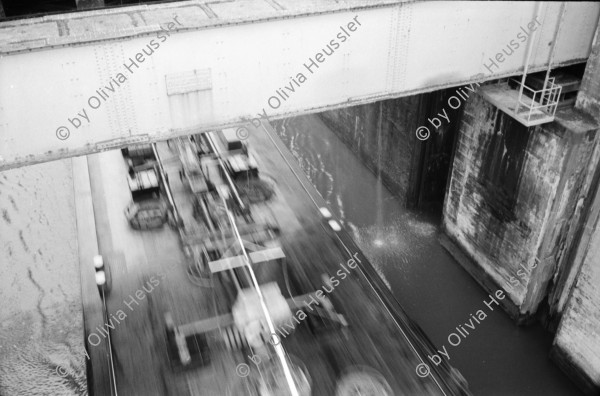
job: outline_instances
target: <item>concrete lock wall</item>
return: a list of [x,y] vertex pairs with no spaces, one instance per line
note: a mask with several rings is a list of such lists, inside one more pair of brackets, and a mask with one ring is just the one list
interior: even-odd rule
[[590,236],[579,250],[584,251],[581,265],[576,270],[578,276],[571,293],[565,293],[568,298],[556,335],[550,355],[553,361],[588,395],[597,395],[600,388],[600,344],[598,340],[598,330],[600,326],[600,307],[598,303],[600,299],[600,229],[598,225],[598,208],[600,208],[600,188],[596,191],[594,207],[595,212],[586,225],[585,230]]
[[451,175],[444,207],[443,227],[446,233],[467,257],[458,260],[488,290],[505,289],[510,299],[503,300],[505,309],[518,323],[531,319],[548,292],[553,277],[565,269],[568,256],[581,222],[582,211],[598,160],[596,134],[588,116],[572,109],[560,111],[553,123],[527,128],[488,102],[478,94],[466,104],[457,142]]
[[578,94],[576,106],[586,112],[592,115],[595,119],[600,120],[600,23],[596,30],[591,52],[586,65],[586,70],[582,80],[581,88]]
[[[451,159],[453,139],[458,128],[461,109],[446,113],[450,121],[442,120],[442,124],[437,130],[427,123],[427,119],[441,110],[453,91],[448,89],[435,92],[381,101],[376,103],[345,108],[321,113],[321,118],[334,133],[361,159],[364,164],[376,174],[380,173],[383,184],[408,207],[426,207],[437,206],[441,208]],[[421,125],[427,125],[432,132],[429,138],[425,141],[418,140],[414,131]]]
[[[590,202],[576,247],[571,255],[570,268],[557,279],[557,285],[550,298],[550,312],[555,319],[553,323],[560,320],[551,352],[551,359],[579,385],[586,395],[598,395],[600,391],[600,345],[598,331],[600,327],[600,256],[600,228],[598,223],[600,218],[600,169],[597,169],[593,183],[593,190],[586,199]],[[597,124],[600,125],[600,24],[596,31],[596,35],[577,100],[576,107],[592,116]]]

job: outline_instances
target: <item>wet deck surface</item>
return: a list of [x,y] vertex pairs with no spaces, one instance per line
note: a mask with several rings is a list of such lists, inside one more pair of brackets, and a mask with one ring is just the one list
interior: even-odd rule
[[[255,365],[240,351],[229,351],[218,332],[208,335],[211,360],[209,365],[175,373],[169,366],[166,348],[163,313],[170,310],[177,324],[187,323],[229,312],[232,301],[231,288],[219,277],[213,277],[213,284],[200,284],[189,277],[187,269],[192,263],[184,256],[177,232],[167,226],[157,231],[135,231],[130,228],[122,212],[129,201],[125,164],[119,150],[90,156],[90,171],[96,217],[100,252],[107,257],[121,257],[122,263],[111,267],[113,274],[113,288],[107,300],[109,314],[114,318],[124,317],[118,311],[126,315],[112,330],[116,373],[119,395],[236,395],[247,380],[265,368],[267,363]],[[282,344],[294,362],[306,367],[310,376],[314,395],[329,395],[334,393],[336,381],[348,370],[367,367],[383,375],[395,394],[444,394],[438,387],[439,379],[436,374],[423,379],[415,375],[415,367],[427,357],[422,352],[425,341],[414,334],[402,317],[395,320],[383,306],[370,281],[364,276],[367,265],[358,267],[343,279],[338,277],[339,283],[329,295],[337,311],[345,316],[350,326],[343,331],[332,332],[318,337],[313,336],[305,322],[298,324],[291,335],[284,338]],[[275,183],[276,197],[270,206],[282,229],[281,242],[287,257],[284,265],[275,263],[259,264],[256,271],[259,282],[276,281],[284,296],[298,295],[325,288],[321,275],[325,273],[333,277],[354,254],[366,265],[366,259],[345,233],[335,234],[323,221],[315,204],[320,206],[324,203],[296,164],[293,172],[264,131],[252,131],[249,140],[250,148],[256,155],[261,176]],[[189,189],[180,182],[176,154],[161,142],[158,148],[174,194],[183,216],[189,216],[190,208],[185,206],[183,197],[189,196]],[[248,378],[238,375],[235,368],[241,364],[248,364],[250,371]],[[288,161],[294,161],[290,153],[284,153]],[[92,349],[92,353],[101,354],[101,349]],[[279,141],[279,149],[285,150]]]

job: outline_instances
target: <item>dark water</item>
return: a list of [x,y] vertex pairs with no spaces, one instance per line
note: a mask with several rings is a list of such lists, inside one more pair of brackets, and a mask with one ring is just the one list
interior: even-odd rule
[[[474,395],[579,395],[577,388],[548,358],[553,338],[538,325],[525,328],[517,327],[501,309],[491,304],[493,311],[484,304],[491,300],[481,288],[438,243],[440,215],[414,213],[403,208],[399,202],[358,159],[321,121],[315,114],[276,122],[274,128],[299,162],[302,168],[333,211],[340,218],[405,310],[422,328],[440,350],[445,346],[452,365],[460,370],[468,381]],[[469,334],[461,339],[450,338],[454,346],[449,344],[448,335],[457,333],[456,326],[467,329]],[[483,320],[469,322],[479,309],[487,315]],[[473,331],[464,325],[472,323]]]

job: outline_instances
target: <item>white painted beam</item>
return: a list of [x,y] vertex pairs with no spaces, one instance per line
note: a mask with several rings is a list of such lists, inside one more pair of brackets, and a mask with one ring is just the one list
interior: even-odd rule
[[[312,13],[299,5],[309,3],[279,1],[287,10],[263,9],[263,0],[245,0],[253,12],[244,19],[231,10],[216,8],[206,11],[206,4],[196,1],[95,11],[0,23],[0,170],[23,165],[120,147],[134,141],[152,141],[237,124],[262,112],[272,119],[421,93],[482,80],[518,74],[525,60],[525,42],[490,73],[483,64],[503,50],[535,16],[535,2],[408,2],[356,0],[322,9],[315,5]],[[586,61],[599,15],[600,3],[568,3],[554,60],[558,65]],[[536,33],[530,70],[543,70],[549,58],[549,44],[557,25],[559,3],[542,3],[540,30]],[[305,66],[333,40],[340,46],[311,72]],[[143,49],[155,51],[128,71],[124,63],[130,64]],[[162,41],[157,36],[160,23],[164,27],[173,22],[172,32]],[[59,140],[56,134],[59,127],[69,128],[69,139]],[[65,136],[65,128],[58,135]]]

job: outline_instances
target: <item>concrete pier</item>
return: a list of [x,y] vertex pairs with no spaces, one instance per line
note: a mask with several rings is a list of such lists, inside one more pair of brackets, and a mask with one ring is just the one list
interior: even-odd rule
[[[591,202],[579,232],[579,243],[572,255],[570,271],[563,276],[564,280],[561,291],[552,295],[551,310],[555,317],[561,318],[551,355],[552,359],[589,395],[597,395],[600,391],[600,305],[600,227],[598,222],[600,215],[600,170],[596,168],[595,186],[589,193],[587,200]],[[577,108],[593,117],[597,125],[600,125],[600,25],[597,30],[591,54],[588,61],[576,104]]]
[[444,209],[444,228],[449,238],[463,249],[470,259],[462,264],[489,290],[504,289],[511,299],[505,301],[505,308],[517,322],[531,320],[546,294],[551,279],[566,267],[565,261],[570,252],[577,229],[581,226],[581,216],[598,161],[596,127],[590,116],[573,109],[560,110],[554,123],[528,128],[523,126],[490,102],[488,94],[503,89],[492,85],[485,88],[467,104],[457,141]]

